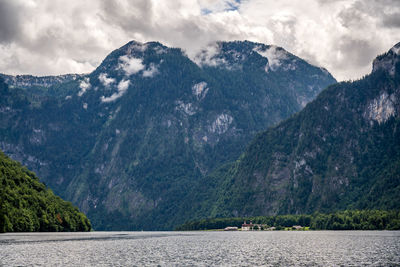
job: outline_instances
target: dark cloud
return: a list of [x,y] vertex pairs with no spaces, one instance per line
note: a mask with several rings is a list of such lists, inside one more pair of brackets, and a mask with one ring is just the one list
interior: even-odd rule
[[18,7],[11,1],[4,0],[0,0],[0,43],[9,43],[15,40],[19,34],[20,30],[20,25]]
[[384,27],[396,28],[400,28],[400,0],[371,0],[367,1],[361,0],[357,0],[353,5],[348,11],[348,12],[354,16],[353,20],[359,18],[360,20],[360,16],[364,16],[367,15],[372,17],[379,21],[380,24]]
[[150,30],[151,28],[153,16],[152,15],[152,1],[134,0],[130,1],[128,6],[125,1],[113,0],[101,0],[101,16],[107,23],[111,23],[123,29],[128,32],[132,32],[141,31],[146,32]]
[[352,39],[351,37],[347,37],[342,39],[338,44],[337,51],[341,51],[345,60],[340,63],[341,66],[350,66],[354,68],[358,67],[362,67],[371,64],[372,60],[376,57],[379,52],[379,46],[366,40],[358,39]]
[[383,26],[389,27],[392,28],[400,28],[400,12],[397,13],[388,15],[387,15],[382,18],[382,22]]

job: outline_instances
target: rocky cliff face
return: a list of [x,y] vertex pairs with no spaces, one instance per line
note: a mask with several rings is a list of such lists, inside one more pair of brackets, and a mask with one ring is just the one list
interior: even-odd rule
[[373,73],[358,81],[335,84],[325,90],[299,113],[256,137],[239,160],[213,174],[202,182],[203,186],[201,197],[194,194],[192,202],[196,208],[190,215],[195,217],[226,216],[242,216],[293,213],[294,214],[341,209],[362,208],[398,209],[400,201],[400,122],[399,118],[400,106],[400,58],[398,44],[386,53],[378,57],[374,62]]
[[217,166],[238,156],[249,140],[258,132],[298,111],[326,86],[335,82],[331,75],[324,70],[311,65],[281,48],[249,42],[221,42],[205,49],[194,59],[188,58],[180,49],[167,47],[157,42],[145,43],[131,42],[108,55],[99,67],[91,73],[51,87],[46,90],[32,90],[13,88],[8,90],[1,105],[0,146],[6,153],[22,161],[36,171],[50,187],[88,213],[95,229],[164,229],[186,219],[178,214],[181,203],[200,178],[206,175]]

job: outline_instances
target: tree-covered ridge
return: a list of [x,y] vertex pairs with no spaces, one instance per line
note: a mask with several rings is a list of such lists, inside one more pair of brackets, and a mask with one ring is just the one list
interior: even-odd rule
[[244,221],[262,225],[266,228],[270,227],[274,227],[278,230],[287,227],[291,227],[295,225],[305,227],[309,227],[314,230],[400,230],[400,211],[366,210],[346,210],[333,213],[314,213],[310,215],[283,215],[267,216],[224,218],[216,218],[204,219],[196,221],[191,221],[176,227],[175,230],[180,231],[200,230],[223,229],[230,226],[237,227],[241,227]]
[[0,210],[0,232],[21,232],[44,231],[91,231],[91,226],[90,221],[75,207],[69,202],[63,200],[57,196],[40,181],[34,173],[30,171],[19,163],[8,158],[4,153],[0,151],[0,201],[1,205]]
[[[377,68],[369,75],[357,81],[339,83],[331,86],[323,91],[299,113],[258,135],[236,162],[229,164],[201,180],[191,195],[190,205],[184,207],[187,217],[195,219],[207,217],[243,217],[259,215],[292,214],[309,214],[316,211],[323,212],[350,209],[376,209],[387,210],[400,208],[400,68],[399,55],[390,52],[380,57],[381,67]],[[385,56],[390,56],[388,61]]]

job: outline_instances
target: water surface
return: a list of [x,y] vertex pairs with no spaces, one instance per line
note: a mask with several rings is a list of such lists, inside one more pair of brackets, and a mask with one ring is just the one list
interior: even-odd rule
[[400,266],[400,231],[309,231],[305,232],[297,231],[285,232],[281,231],[271,232],[262,232],[101,232],[79,233],[34,233],[0,234],[0,265],[7,266],[156,266],[280,266]]

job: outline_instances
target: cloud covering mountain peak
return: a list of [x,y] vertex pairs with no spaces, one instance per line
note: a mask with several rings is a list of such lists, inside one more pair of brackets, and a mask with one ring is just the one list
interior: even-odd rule
[[[370,1],[353,0],[331,1],[310,0],[298,1],[284,0],[279,2],[255,0],[242,1],[232,0],[184,0],[172,1],[138,0],[89,1],[68,0],[55,1],[47,0],[0,0],[0,72],[15,74],[25,74],[44,75],[68,73],[86,73],[92,71],[111,50],[132,39],[142,42],[157,40],[172,47],[183,47],[189,56],[197,54],[206,44],[220,40],[250,40],[280,46],[312,63],[327,68],[339,79],[357,78],[371,71],[370,62],[375,55],[383,52],[400,38],[400,4],[394,0]],[[145,47],[137,45],[137,49]]]

